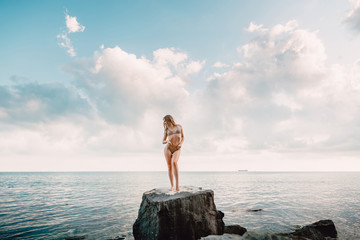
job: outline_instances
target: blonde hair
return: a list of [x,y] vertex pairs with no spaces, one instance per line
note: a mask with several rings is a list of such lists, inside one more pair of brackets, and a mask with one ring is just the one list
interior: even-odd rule
[[[170,115],[167,115],[163,117],[163,120],[168,122],[172,122],[170,123],[174,126],[178,125],[175,123],[175,122],[174,118]],[[166,126],[164,122],[164,129],[166,129]]]

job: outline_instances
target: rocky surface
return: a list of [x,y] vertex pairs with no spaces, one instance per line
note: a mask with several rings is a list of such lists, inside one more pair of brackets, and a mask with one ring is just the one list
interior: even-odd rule
[[226,233],[222,235],[211,235],[204,237],[201,238],[201,240],[241,240],[243,239],[242,236],[235,234],[228,234]]
[[222,220],[224,215],[221,211],[217,211],[214,201],[214,194],[212,190],[206,190],[196,187],[181,187],[179,192],[170,192],[166,189],[154,189],[143,194],[138,216],[133,226],[133,235],[136,240],[142,239],[151,240],[155,239],[172,240],[185,240],[199,239],[204,236],[213,235],[220,235],[224,233],[224,224]]
[[305,237],[314,240],[323,240],[327,238],[337,238],[337,231],[334,224],[332,220],[321,220],[319,221],[305,226],[300,229],[295,231],[296,232],[291,233],[291,235]]
[[[167,189],[154,189],[143,194],[138,216],[133,226],[133,235],[136,240],[193,240],[197,239],[210,240],[291,240],[323,240],[336,239],[337,233],[335,226],[332,220],[321,220],[312,224],[307,225],[291,233],[261,233],[249,231],[239,225],[224,226],[222,219],[224,216],[223,212],[217,210],[214,201],[214,194],[212,190],[207,190],[197,187],[181,187],[179,192],[171,192]],[[263,209],[253,209],[254,213]]]
[[[225,228],[225,234],[220,236],[213,235],[201,238],[201,239],[206,240],[291,240],[321,240],[336,239],[337,233],[335,226],[332,220],[321,220],[309,225],[307,225],[296,231],[292,233],[260,233],[249,231],[244,232],[246,233],[239,234],[235,234],[232,232],[227,231],[227,225]],[[238,225],[238,229],[243,228]]]
[[226,234],[218,236],[213,235],[201,238],[201,240],[293,240],[293,239],[287,236],[283,236],[275,234],[269,233],[260,233],[249,231],[242,236],[234,234]]
[[225,226],[224,231],[224,233],[231,234],[243,235],[246,231],[247,233],[247,229],[239,225],[228,225],[230,226]]
[[252,212],[260,212],[264,210],[262,209],[249,209],[245,211]]

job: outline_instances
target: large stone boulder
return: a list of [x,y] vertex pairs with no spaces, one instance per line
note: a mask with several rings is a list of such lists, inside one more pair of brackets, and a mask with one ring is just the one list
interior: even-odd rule
[[239,225],[227,225],[229,226],[225,226],[224,231],[224,233],[231,234],[243,235],[246,231],[247,233],[247,229]]
[[326,238],[324,237],[337,238],[337,231],[334,224],[332,220],[320,220],[320,221],[307,225],[296,231],[290,234],[292,234],[292,235],[305,237],[314,240],[321,240]]
[[242,227],[238,225],[234,225],[230,227],[225,226],[225,234],[220,236],[212,235],[201,238],[203,240],[317,240],[336,239],[337,233],[335,226],[332,220],[320,220],[320,221],[307,225],[291,233],[263,233],[248,231],[244,228],[245,232],[241,232],[240,234],[235,231],[230,231],[230,229],[242,229]]
[[199,239],[204,236],[213,235],[219,235],[224,233],[224,223],[222,219],[224,215],[221,211],[217,211],[214,201],[214,194],[212,190],[204,190],[198,187],[181,187],[179,192],[170,192],[166,189],[154,189],[143,194],[142,199],[137,218],[133,226],[133,235],[136,240],[186,240]]
[[315,240],[325,240],[325,238],[321,233],[321,232],[313,228],[303,228],[303,229],[296,232],[292,234],[286,234],[287,236],[292,237],[297,237],[295,236],[306,238],[304,239]]
[[[201,240],[294,240],[294,239],[287,236],[285,236],[269,233],[261,233],[250,231],[246,231],[242,236],[235,234],[226,234],[219,236],[212,235],[205,237],[201,238]],[[308,240],[303,238],[300,240]]]

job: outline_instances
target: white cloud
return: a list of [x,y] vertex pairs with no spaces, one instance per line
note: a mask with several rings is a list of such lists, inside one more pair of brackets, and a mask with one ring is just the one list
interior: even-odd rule
[[276,92],[278,93],[274,93],[273,98],[274,102],[278,105],[281,106],[285,106],[289,108],[292,112],[301,110],[303,109],[301,105],[296,102],[291,96],[289,96],[283,92]]
[[345,23],[349,24],[353,29],[359,32],[360,30],[360,0],[349,0],[351,7],[349,11],[345,17]]
[[[16,82],[10,87],[0,86],[0,113],[2,136],[0,152],[9,156],[14,154],[64,156],[68,159],[89,156],[89,161],[94,167],[89,170],[103,169],[108,170],[116,165],[116,170],[134,170],[141,165],[143,170],[164,166],[161,140],[163,136],[162,117],[171,113],[184,128],[185,141],[181,160],[187,170],[204,170],[204,162],[207,170],[229,170],[240,168],[268,170],[313,170],[312,165],[291,164],[297,162],[287,158],[303,158],[310,164],[312,159],[320,158],[322,163],[329,155],[347,152],[350,164],[357,155],[360,144],[360,97],[360,60],[350,66],[340,65],[327,66],[325,47],[317,32],[300,28],[296,20],[285,23],[266,28],[252,23],[247,30],[254,38],[237,49],[240,55],[238,62],[220,73],[210,73],[205,87],[190,93],[186,88],[197,78],[192,75],[200,72],[206,61],[192,60],[187,53],[174,48],[167,48],[155,50],[152,58],[139,57],[118,47],[108,48],[101,46],[92,58],[75,59],[63,68],[74,78],[72,85],[26,83]],[[55,166],[66,170],[71,164],[71,160],[65,160],[68,166],[60,165],[53,159],[51,164],[43,160],[44,166]],[[87,161],[79,161],[75,169],[82,169],[80,164]],[[132,153],[141,154],[141,159],[133,157]],[[225,67],[220,61],[213,67]],[[220,157],[222,162],[220,168],[218,161]],[[330,171],[336,167],[327,166]],[[244,165],[239,166],[240,159]],[[332,163],[336,164],[333,156]],[[96,157],[102,161],[97,162]]]
[[78,24],[77,17],[68,16],[67,12],[65,16],[67,31],[64,31],[56,36],[59,42],[58,45],[66,49],[67,49],[68,54],[72,57],[76,57],[76,53],[73,45],[68,35],[72,33],[79,32],[83,32],[85,29],[85,27],[79,23]]
[[213,66],[213,67],[218,68],[224,68],[230,66],[219,61],[217,61]]
[[83,32],[85,30],[85,26],[81,25],[77,20],[77,17],[73,17],[66,14],[66,25],[68,29],[68,33]]
[[203,61],[199,62],[201,61],[192,61],[187,64],[184,69],[184,73],[186,76],[189,75],[196,73],[197,73],[202,69],[206,62],[204,59]]
[[185,88],[189,75],[198,72],[204,63],[203,61],[193,61],[184,53],[171,49],[162,49],[155,51],[153,59],[139,58],[133,54],[128,53],[117,47],[112,48],[103,48],[94,54],[93,59],[78,59],[65,66],[65,70],[74,76],[74,84],[66,87],[62,84],[16,83],[11,86],[0,87],[0,117],[4,120],[0,128],[9,130],[2,132],[4,137],[0,144],[2,154],[27,154],[37,156],[42,154],[55,155],[68,155],[73,157],[73,153],[95,156],[112,154],[120,154],[126,152],[153,152],[154,148],[162,147],[161,140],[163,136],[162,117],[166,114],[172,114],[176,117],[181,115],[182,110],[189,104],[189,94]]
[[254,24],[256,23],[251,22],[248,28],[246,29],[245,30],[249,32],[254,32],[260,30],[264,29],[263,28],[263,25],[262,24],[260,25]]
[[59,34],[58,33],[57,38],[59,41],[59,45],[64,48],[67,49],[68,54],[72,57],[75,57],[76,55],[74,48],[71,42],[71,41],[66,33],[62,33],[64,34]]
[[[243,60],[233,65],[232,69],[222,74],[214,74],[211,78],[206,89],[197,95],[198,105],[203,106],[197,111],[199,115],[211,116],[205,127],[209,129],[216,126],[217,130],[215,139],[225,135],[234,142],[243,143],[237,147],[238,151],[249,149],[259,149],[271,151],[329,151],[354,150],[360,145],[360,130],[357,123],[360,119],[360,114],[358,110],[360,106],[358,78],[359,70],[357,62],[351,67],[335,65],[327,67],[325,47],[315,31],[300,29],[296,21],[291,21],[283,25],[278,25],[268,28],[251,23],[248,30],[256,36],[246,44],[238,48],[239,53],[243,55]],[[234,119],[240,121],[243,127],[236,131],[232,128]]]
[[159,49],[153,52],[154,57],[154,61],[159,65],[165,65],[170,64],[174,66],[176,66],[180,63],[186,60],[188,57],[186,53],[178,52],[173,48],[161,48],[163,49]]
[[187,55],[170,49],[161,49],[154,52],[154,60],[149,60],[144,57],[138,58],[134,54],[130,54],[117,47],[113,48],[106,48],[96,53],[94,57],[87,66],[86,61],[78,61],[67,66],[66,71],[74,75],[76,79],[75,85],[80,89],[89,97],[101,115],[109,121],[120,123],[128,123],[136,121],[136,119],[141,118],[148,109],[160,110],[169,112],[173,109],[179,109],[179,105],[190,95],[185,88],[186,82],[178,72],[182,69],[192,68],[193,61],[187,61]]
[[163,70],[167,69],[167,71],[171,70],[170,66],[174,68],[176,74],[179,74],[179,76],[186,76],[199,72],[203,67],[205,63],[205,61],[187,61],[188,57],[189,56],[185,53],[177,51],[175,48],[163,48],[157,50],[153,52],[154,58],[153,63],[159,68],[163,69]]
[[0,87],[0,108],[3,113],[3,123],[12,124],[17,124],[34,123],[46,121],[51,121],[60,117],[72,117],[76,118],[80,116],[89,116],[91,113],[91,108],[86,100],[82,97],[74,87],[70,86],[65,86],[60,83],[43,83],[30,82],[26,83],[17,83],[10,86]]

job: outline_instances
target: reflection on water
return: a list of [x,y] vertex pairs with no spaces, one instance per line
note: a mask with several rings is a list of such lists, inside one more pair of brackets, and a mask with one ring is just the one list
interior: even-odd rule
[[[0,173],[0,239],[111,239],[117,237],[132,239],[132,225],[135,221],[143,192],[158,187],[168,187],[167,172],[108,172],[106,173]],[[332,219],[337,227],[340,239],[360,239],[360,184],[360,173],[275,173],[253,172],[240,173],[180,172],[181,185],[193,185],[214,190],[216,207],[225,213],[224,220],[226,224],[239,224],[251,230],[278,232],[290,232],[298,225],[302,225],[314,222],[321,219]],[[251,209],[264,209],[261,211],[247,211]]]

